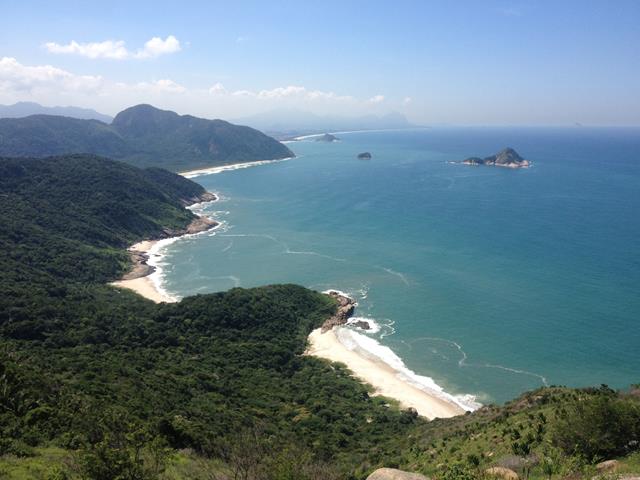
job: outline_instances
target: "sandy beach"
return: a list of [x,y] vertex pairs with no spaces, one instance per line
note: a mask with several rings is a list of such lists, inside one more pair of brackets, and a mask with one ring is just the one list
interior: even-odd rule
[[[139,265],[135,265],[134,270],[123,279],[109,284],[121,288],[126,288],[134,291],[140,295],[157,303],[166,302],[166,303],[175,302],[176,300],[163,294],[157,289],[150,276],[153,270],[149,268],[145,270],[139,269]],[[132,253],[149,255],[152,248],[158,241],[156,240],[146,240],[133,245],[128,250]]]
[[336,327],[322,334],[320,329],[315,330],[308,336],[309,344],[306,354],[346,364],[356,377],[374,387],[377,394],[398,400],[403,408],[415,408],[418,414],[429,419],[450,417],[466,413],[460,406],[411,385],[398,376],[398,372],[382,361],[376,361],[362,355],[354,350],[350,350],[339,341],[335,333],[336,329],[345,327]]
[[254,167],[273,163],[277,163],[291,160],[297,157],[285,157],[287,158],[268,160],[262,160],[240,163],[205,168],[187,171],[179,172],[179,175],[189,179],[195,178],[199,176],[206,175],[217,174],[222,172]]
[[[109,284],[119,288],[126,288],[134,291],[140,295],[157,303],[166,303],[177,302],[177,299],[169,296],[162,292],[154,282],[151,276],[155,271],[156,267],[148,264],[148,260],[154,254],[153,249],[159,242],[167,239],[161,240],[145,240],[137,243],[128,248],[131,255],[131,260],[134,268],[119,280]],[[195,235],[215,228],[219,226],[219,222],[205,216],[199,215],[184,229],[173,237],[169,237],[169,240],[178,238],[188,235]],[[191,206],[201,203],[214,202],[218,200],[218,196],[210,192],[207,192],[200,197],[200,201],[193,204]]]

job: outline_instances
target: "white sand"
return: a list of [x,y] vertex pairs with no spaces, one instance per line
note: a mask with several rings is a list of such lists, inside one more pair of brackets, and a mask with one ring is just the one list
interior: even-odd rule
[[[159,291],[154,283],[148,275],[146,276],[128,280],[121,280],[109,283],[110,285],[121,288],[126,288],[132,290],[140,295],[157,303],[165,302],[168,303],[175,302],[176,300],[163,294],[163,293]],[[127,250],[149,254],[150,250],[157,242],[153,240],[145,240],[132,246]]]
[[392,398],[398,401],[405,408],[413,407],[420,415],[430,419],[451,417],[465,413],[461,407],[440,397],[428,393],[407,383],[399,377],[397,372],[388,365],[381,361],[375,361],[360,355],[355,351],[349,349],[339,341],[333,329],[322,334],[320,329],[316,329],[308,336],[309,346],[306,354],[346,364],[356,377],[374,387],[376,394]]
[[111,285],[121,288],[126,288],[134,291],[140,295],[157,303],[165,302],[169,303],[177,301],[159,292],[150,278],[147,276],[129,280],[121,280],[111,283]]
[[268,160],[261,160],[249,162],[232,164],[187,171],[179,172],[179,175],[189,179],[204,175],[216,174],[227,171],[230,171],[247,168],[263,165],[291,160],[297,157],[285,157],[287,158]]

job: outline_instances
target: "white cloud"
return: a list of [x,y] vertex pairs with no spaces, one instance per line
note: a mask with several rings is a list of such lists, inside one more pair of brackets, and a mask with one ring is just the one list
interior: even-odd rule
[[170,79],[164,79],[148,82],[140,82],[131,84],[108,82],[100,76],[84,75],[77,75],[62,69],[50,65],[30,66],[19,63],[14,57],[1,57],[0,62],[0,93],[22,99],[27,95],[31,98],[54,97],[59,95],[76,96],[80,95],[116,97],[126,92],[137,95],[146,94],[182,94],[187,92],[186,88]]
[[160,93],[184,93],[188,90],[183,86],[170,79],[161,79],[153,82],[140,82],[133,84],[118,83],[117,86],[122,89],[139,91],[143,92],[159,94]]
[[210,87],[208,91],[209,91],[209,94],[214,95],[225,95],[228,93],[224,85],[218,82]]
[[158,37],[153,37],[145,43],[143,48],[139,49],[135,52],[131,52],[125,47],[125,42],[121,40],[117,41],[110,40],[99,42],[79,43],[73,40],[69,44],[63,45],[53,42],[48,42],[43,45],[50,53],[59,54],[73,54],[83,56],[92,59],[105,58],[110,59],[121,60],[134,58],[138,59],[153,58],[158,56],[177,52],[181,50],[180,42],[175,36],[170,35],[165,39]]
[[247,90],[239,90],[233,92],[232,95],[238,97],[255,97],[256,95],[255,93]]
[[[379,105],[369,99],[337,94],[331,91],[312,89],[299,85],[290,85],[267,89],[234,89],[217,82],[203,88],[189,87],[167,77],[160,79],[123,82],[95,75],[81,75],[50,65],[24,65],[12,57],[0,57],[0,104],[28,100],[48,104],[64,103],[93,108],[112,114],[128,106],[140,103],[150,103],[162,108],[206,116],[214,115],[223,118],[233,118],[275,108],[303,109],[319,114],[364,114],[379,109]],[[372,98],[384,98],[380,95]]]
[[61,45],[54,42],[45,43],[45,47],[50,53],[61,54],[75,54],[87,57],[93,59],[99,58],[120,59],[124,59],[128,57],[129,53],[124,45],[124,41],[114,41],[109,40],[102,42],[94,42],[82,44],[72,41],[66,45]]
[[265,99],[271,99],[304,96],[307,92],[305,88],[300,86],[288,86],[286,87],[279,87],[269,90],[263,90],[256,95],[260,98]]
[[144,48],[136,53],[135,58],[150,58],[159,56],[165,54],[175,53],[181,50],[180,42],[175,36],[169,35],[164,41],[159,37],[154,37],[145,43]]
[[20,63],[13,57],[3,57],[0,61],[0,90],[7,92],[32,92],[36,90],[49,90],[54,92],[67,91],[86,93],[99,91],[105,83],[101,76],[77,75],[51,65],[35,66],[28,66]]
[[247,42],[249,39],[249,37],[245,36],[238,36],[236,39],[236,43],[240,44],[243,43]]
[[375,95],[368,100],[368,103],[377,104],[378,104],[384,101],[385,99],[386,98],[382,95]]
[[326,92],[318,90],[309,90],[302,86],[289,86],[285,87],[279,87],[269,90],[262,90],[254,95],[261,99],[283,99],[294,98],[306,100],[326,100],[349,101],[355,100],[350,96],[340,96],[332,92]]
[[410,97],[405,97],[402,102],[405,106],[410,104],[411,102],[412,104],[412,98]]

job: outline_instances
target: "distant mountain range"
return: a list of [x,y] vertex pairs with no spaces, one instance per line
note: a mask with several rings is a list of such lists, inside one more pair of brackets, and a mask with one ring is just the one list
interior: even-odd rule
[[222,120],[209,120],[158,109],[150,105],[138,105],[120,112],[110,124],[91,119],[81,119],[50,115],[33,115],[22,118],[0,118],[0,156],[23,157],[41,157],[74,153],[90,153],[117,159],[141,167],[155,166],[177,171],[241,162],[286,158],[294,155],[285,145],[253,128],[235,125]]
[[92,119],[101,121],[105,123],[110,123],[114,118],[91,109],[69,106],[61,106],[47,107],[34,102],[19,102],[12,105],[0,105],[0,118],[20,118],[38,114],[45,115],[54,115],[70,117],[80,119]]
[[251,126],[280,139],[289,139],[300,135],[328,132],[359,130],[396,129],[418,127],[409,122],[404,115],[394,112],[382,116],[370,115],[352,117],[332,115],[317,115],[307,111],[282,109],[283,110],[275,110],[233,120],[236,123]]

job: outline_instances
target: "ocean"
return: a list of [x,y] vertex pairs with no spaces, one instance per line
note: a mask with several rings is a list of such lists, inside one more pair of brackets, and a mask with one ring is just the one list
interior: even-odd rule
[[[545,385],[587,386],[605,383],[618,389],[640,381],[640,128],[483,128],[477,127],[346,133],[337,135],[342,141],[327,144],[309,139],[288,144],[298,158],[196,177],[196,181],[221,196],[219,202],[201,206],[199,211],[222,221],[220,229],[163,244],[154,260],[161,266],[157,278],[164,290],[175,297],[276,283],[297,283],[316,290],[339,289],[358,300],[356,315],[376,322],[370,333],[353,328],[342,335],[344,342],[354,342],[406,373],[413,381],[440,388],[469,405],[505,402],[522,392]],[[534,164],[529,170],[453,164],[470,156],[488,156],[509,145]],[[371,151],[372,160],[357,160],[357,153]]]

